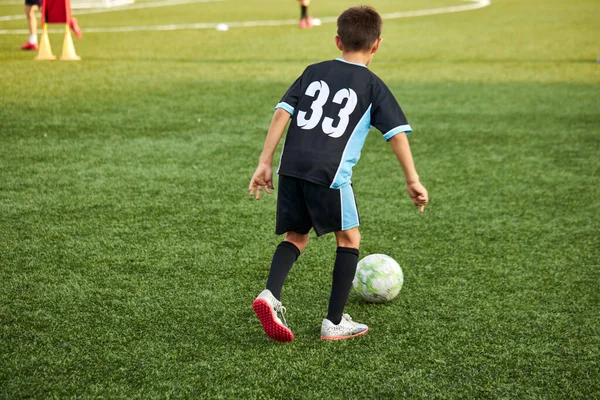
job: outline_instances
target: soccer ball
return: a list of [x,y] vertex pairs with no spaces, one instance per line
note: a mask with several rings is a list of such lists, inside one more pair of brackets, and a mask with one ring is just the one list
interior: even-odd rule
[[359,261],[353,282],[353,286],[360,296],[368,302],[377,303],[382,303],[387,302],[393,299],[397,296],[403,285],[403,271],[397,262],[392,258],[383,254],[372,254]]

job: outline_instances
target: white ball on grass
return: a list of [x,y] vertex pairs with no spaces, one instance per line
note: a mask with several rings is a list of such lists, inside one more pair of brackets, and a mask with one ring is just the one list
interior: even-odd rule
[[353,286],[361,297],[368,302],[377,303],[389,302],[398,295],[403,285],[404,280],[403,271],[397,262],[389,256],[382,254],[371,254],[358,262],[356,273],[355,277],[353,281]]

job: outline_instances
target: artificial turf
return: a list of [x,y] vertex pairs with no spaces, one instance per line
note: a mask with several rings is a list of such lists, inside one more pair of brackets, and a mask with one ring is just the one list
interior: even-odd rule
[[[595,0],[494,0],[489,7],[469,12],[384,21],[383,46],[370,67],[395,93],[414,131],[409,137],[421,179],[430,192],[431,202],[421,216],[405,194],[401,170],[391,150],[375,129],[370,133],[353,178],[361,218],[362,254],[384,253],[396,258],[404,270],[405,284],[398,298],[386,305],[368,305],[352,294],[346,310],[372,330],[364,337],[332,343],[319,340],[319,327],[326,310],[335,246],[333,236],[313,237],[288,278],[282,296],[296,341],[282,345],[267,339],[251,309],[251,301],[264,287],[272,252],[281,238],[274,235],[275,195],[254,201],[246,194],[275,104],[307,64],[337,57],[334,23],[302,32],[295,25],[163,32],[85,33],[86,27],[123,26],[297,18],[296,2],[230,0],[101,14],[78,15],[85,37],[75,43],[82,62],[33,62],[34,54],[17,50],[27,36],[0,34],[0,398],[374,398],[600,398],[600,157],[600,67],[597,63],[600,10]],[[383,13],[463,4],[444,0],[402,2],[375,0],[369,2]],[[313,16],[334,16],[352,3],[336,0],[311,4]],[[22,14],[22,5],[0,1],[0,15]],[[25,29],[25,20],[0,21],[0,29]],[[62,34],[50,34],[54,52],[60,56]]]

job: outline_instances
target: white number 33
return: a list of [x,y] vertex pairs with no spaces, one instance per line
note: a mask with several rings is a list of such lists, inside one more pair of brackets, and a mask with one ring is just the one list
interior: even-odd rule
[[[334,96],[332,102],[341,105],[344,100],[347,99],[346,105],[338,112],[339,121],[337,125],[333,127],[334,119],[326,116],[323,120],[322,125],[323,132],[333,138],[338,138],[343,135],[349,123],[349,117],[354,110],[357,104],[357,95],[353,90],[344,88],[339,90]],[[319,93],[310,106],[312,113],[309,119],[306,118],[307,111],[298,111],[297,120],[298,126],[306,130],[310,130],[316,127],[319,123],[323,115],[323,107],[329,98],[330,90],[326,82],[322,81],[314,81],[307,88],[305,95],[314,98],[317,92]]]

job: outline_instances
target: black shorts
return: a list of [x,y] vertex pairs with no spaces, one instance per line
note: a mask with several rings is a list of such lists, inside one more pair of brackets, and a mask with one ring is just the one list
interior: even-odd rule
[[42,4],[42,0],[25,0],[25,5],[29,6],[33,6],[36,5],[41,8]]
[[359,216],[352,185],[348,185],[338,189],[333,189],[304,180],[283,175],[279,175],[277,204],[276,233],[278,235],[288,232],[295,232],[306,235],[313,227],[318,237],[330,232],[346,230],[359,225]]

